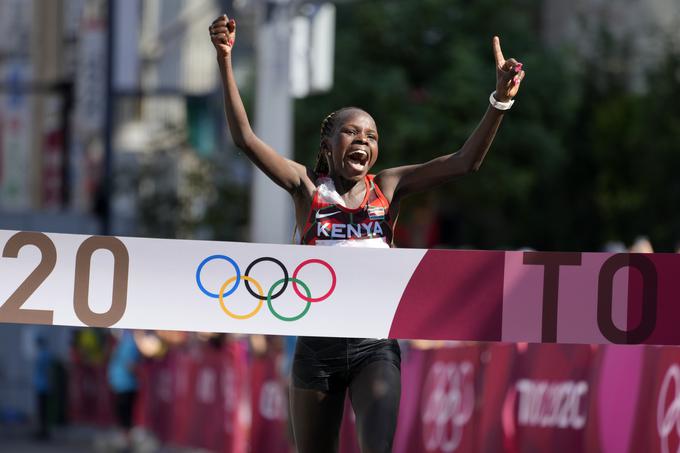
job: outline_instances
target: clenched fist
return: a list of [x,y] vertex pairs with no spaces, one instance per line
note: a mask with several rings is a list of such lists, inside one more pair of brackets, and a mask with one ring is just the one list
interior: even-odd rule
[[218,57],[225,57],[230,56],[232,48],[234,44],[236,35],[236,24],[234,19],[229,19],[226,14],[225,14],[215,19],[210,26],[209,29],[211,40],[217,52]]

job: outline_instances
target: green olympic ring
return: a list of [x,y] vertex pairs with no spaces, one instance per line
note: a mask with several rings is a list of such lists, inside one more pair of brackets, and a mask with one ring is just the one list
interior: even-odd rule
[[299,314],[295,316],[291,317],[286,317],[280,314],[273,308],[272,301],[272,295],[277,287],[283,283],[292,282],[299,284],[304,289],[307,294],[307,298],[311,298],[311,292],[305,283],[300,280],[296,278],[282,278],[274,283],[271,287],[267,295],[267,303],[270,310],[273,315],[277,318],[283,321],[295,321],[301,318],[306,315],[310,308],[312,303],[307,300],[304,310]]

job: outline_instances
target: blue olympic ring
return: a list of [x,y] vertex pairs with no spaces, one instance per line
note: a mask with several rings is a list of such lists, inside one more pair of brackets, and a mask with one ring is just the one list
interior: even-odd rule
[[223,294],[223,298],[235,292],[239,285],[241,280],[241,272],[239,267],[235,261],[231,258],[225,255],[213,255],[204,259],[200,264],[197,269],[196,274],[196,281],[201,291],[208,296],[215,299],[219,299],[219,294],[213,293],[207,290],[202,284],[200,278],[201,272],[204,266],[209,262],[216,259],[223,259],[229,262],[234,268],[236,272],[236,277],[234,286],[230,290]]

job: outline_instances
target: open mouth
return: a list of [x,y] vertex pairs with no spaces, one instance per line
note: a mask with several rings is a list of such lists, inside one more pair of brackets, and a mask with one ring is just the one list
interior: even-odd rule
[[359,149],[351,151],[348,155],[347,153],[346,159],[349,165],[354,169],[359,171],[363,169],[366,165],[368,163],[369,157],[368,153],[366,151]]

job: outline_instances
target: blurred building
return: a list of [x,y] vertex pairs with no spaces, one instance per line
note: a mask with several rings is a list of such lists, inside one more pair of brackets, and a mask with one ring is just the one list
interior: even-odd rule
[[[140,202],[145,190],[185,199],[194,216],[200,216],[201,200],[192,198],[189,179],[195,173],[200,161],[224,146],[225,140],[214,51],[207,35],[207,25],[222,11],[232,6],[231,1],[209,0],[127,0],[118,2],[102,0],[1,0],[0,5],[0,228],[5,229],[90,234],[138,234]],[[0,413],[32,414],[32,342],[38,331],[48,338],[57,356],[67,360],[71,328],[0,325]],[[245,44],[239,46],[239,77],[245,77],[253,47]],[[245,185],[248,177],[248,168],[235,162],[227,176]],[[243,36],[248,36],[249,15],[243,14]],[[180,215],[171,208],[166,214],[170,217]],[[225,160],[235,154],[224,153]]]
[[[141,161],[158,150],[175,156],[175,171],[165,172],[157,184],[171,188],[182,187],[183,166],[192,166],[192,156],[204,157],[221,147],[223,131],[218,116],[222,110],[214,98],[218,82],[212,46],[207,38],[206,25],[233,2],[214,0],[131,0],[123,2],[108,2],[104,0],[3,0],[0,4],[0,228],[87,233],[107,232],[135,234],[135,195],[140,188],[131,186],[130,171],[134,174]],[[246,63],[253,49],[245,41],[238,49]],[[239,25],[243,25],[244,37],[248,32],[249,15],[245,14]],[[114,175],[125,172],[120,184],[114,185]]]
[[[85,1],[34,1],[8,0],[0,4],[0,227],[9,228],[97,231],[97,220],[91,215],[96,189],[90,169],[96,162],[101,145],[84,132],[73,128],[72,113],[77,102],[75,88],[79,86],[84,93],[85,74],[69,63],[75,61],[79,53],[88,54],[83,43],[96,45],[96,41],[75,39],[81,16],[84,22]],[[97,22],[93,17],[88,23],[95,28]],[[40,32],[36,32],[35,23],[41,24]]]

